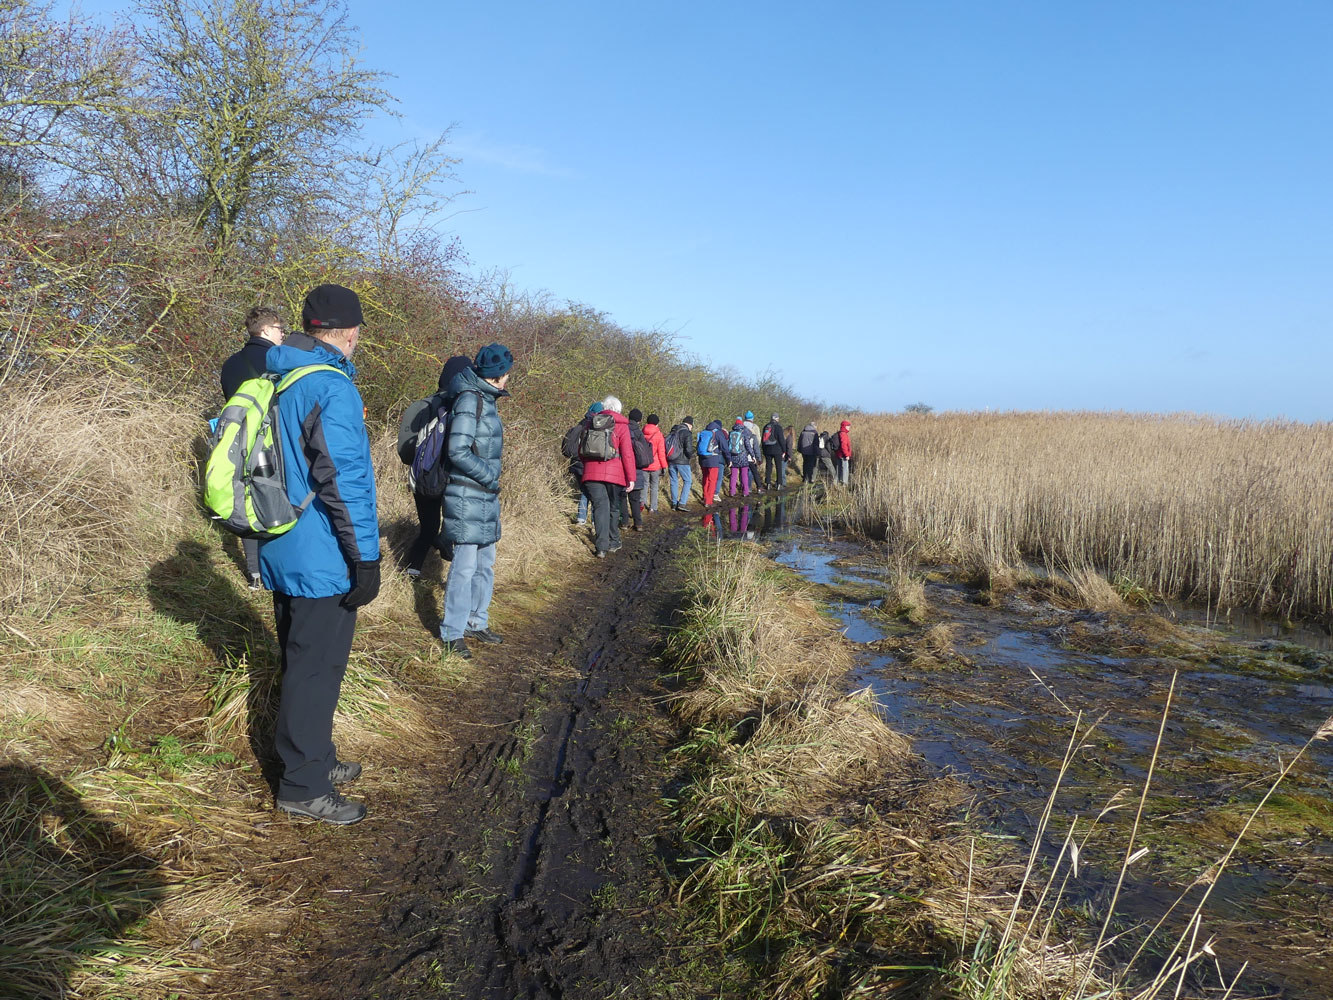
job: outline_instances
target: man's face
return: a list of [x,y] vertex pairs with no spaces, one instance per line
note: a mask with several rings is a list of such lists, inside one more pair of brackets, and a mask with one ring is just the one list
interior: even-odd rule
[[273,322],[262,328],[259,332],[259,336],[269,341],[275,345],[281,344],[285,336],[285,331],[279,323]]

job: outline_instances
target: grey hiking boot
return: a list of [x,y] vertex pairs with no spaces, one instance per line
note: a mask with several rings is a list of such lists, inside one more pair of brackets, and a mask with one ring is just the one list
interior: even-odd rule
[[276,804],[278,809],[294,815],[318,820],[335,825],[350,825],[360,821],[366,816],[366,808],[362,803],[349,801],[336,791],[307,801],[277,799]]
[[362,766],[356,762],[336,762],[329,772],[330,781],[335,785],[347,783],[356,779],[362,774]]
[[465,660],[471,660],[472,654],[463,638],[442,640],[442,643],[445,655],[455,655]]
[[469,629],[465,631],[465,638],[474,640],[486,644],[501,644],[503,641],[502,637],[487,627],[483,629]]

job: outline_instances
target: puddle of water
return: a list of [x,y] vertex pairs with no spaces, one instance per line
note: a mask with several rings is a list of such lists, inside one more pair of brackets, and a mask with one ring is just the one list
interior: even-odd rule
[[[870,686],[884,716],[933,765],[966,781],[977,793],[976,809],[991,828],[1027,841],[1054,785],[1074,714],[1082,711],[1085,724],[1104,715],[1063,780],[1055,815],[1091,817],[1122,789],[1136,802],[1154,746],[1172,672],[1155,656],[1108,656],[1066,649],[1048,620],[1058,612],[1041,602],[1012,602],[999,608],[980,605],[954,584],[929,584],[929,598],[958,629],[956,647],[974,666],[965,673],[920,669],[895,656],[864,655],[850,679],[854,687]],[[1234,671],[1213,664],[1180,675],[1140,836],[1151,853],[1130,871],[1122,897],[1121,917],[1156,922],[1200,871],[1219,858],[1277,769],[1333,711],[1333,686],[1304,678],[1243,672],[1238,659]],[[1258,824],[1211,896],[1204,924],[1231,975],[1247,959],[1254,964],[1241,983],[1290,1000],[1326,1000],[1330,978],[1319,956],[1333,950],[1333,852],[1333,745],[1316,743],[1282,789],[1283,809]],[[875,582],[870,568],[857,572],[849,545],[788,527],[773,555],[808,580],[834,587]],[[1099,917],[1115,880],[1134,808],[1106,816],[1069,901],[1087,900]],[[853,641],[874,641],[890,633],[866,618],[867,605],[848,599],[834,607]],[[1265,625],[1253,638],[1290,640],[1304,632]],[[1042,855],[1053,860],[1064,832],[1050,831]],[[877,564],[872,553],[862,552],[867,568]]]

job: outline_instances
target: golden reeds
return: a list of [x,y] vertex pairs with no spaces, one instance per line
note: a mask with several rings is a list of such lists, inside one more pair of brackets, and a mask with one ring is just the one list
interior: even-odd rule
[[1010,567],[1030,559],[1065,571],[1094,568],[1126,590],[1190,599],[1219,608],[1246,607],[1283,613],[1321,615],[1333,608],[1333,424],[1220,420],[1193,416],[1155,416],[1071,412],[872,417],[859,420],[854,447],[862,469],[853,480],[854,524],[867,533],[916,548],[925,559]]

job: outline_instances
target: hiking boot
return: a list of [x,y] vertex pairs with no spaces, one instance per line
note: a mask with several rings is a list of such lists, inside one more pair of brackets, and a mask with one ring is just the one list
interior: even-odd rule
[[602,559],[606,557],[607,551],[599,550],[595,552],[595,558]]
[[485,644],[501,644],[503,641],[502,637],[487,627],[482,629],[469,629],[464,632],[466,638],[475,640]]
[[453,655],[465,660],[470,660],[472,655],[463,638],[447,640],[442,640],[442,643],[445,655]]
[[360,821],[366,816],[366,808],[362,803],[349,801],[335,791],[326,795],[309,800],[292,800],[276,799],[277,808],[290,814],[318,820],[336,825],[350,825]]
[[607,552],[614,552],[620,550],[622,547],[622,543],[616,542],[609,546]]
[[413,582],[421,578],[421,569],[417,568],[411,568],[411,567],[406,570],[406,574]]
[[361,764],[354,762],[336,762],[329,772],[329,777],[332,784],[337,785],[351,782],[360,776],[362,772]]

